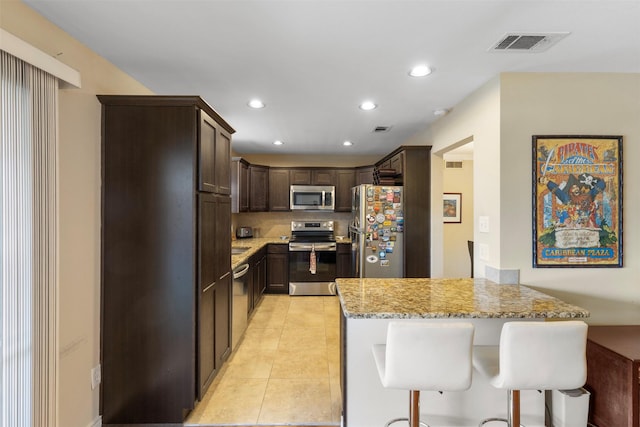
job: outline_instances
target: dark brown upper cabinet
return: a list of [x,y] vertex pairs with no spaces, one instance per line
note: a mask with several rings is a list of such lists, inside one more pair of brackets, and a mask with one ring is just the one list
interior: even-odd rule
[[200,117],[199,171],[199,190],[201,191],[228,195],[231,194],[231,169],[230,144],[231,138],[229,133],[219,124],[204,111],[198,110]]
[[352,209],[352,194],[351,190],[355,185],[355,171],[352,169],[336,169],[335,174],[336,179],[335,208],[335,212],[350,212]]
[[290,209],[289,199],[290,191],[289,193],[290,185],[290,172],[288,169],[274,168],[270,168],[269,173],[269,211],[289,211]]
[[269,167],[258,165],[249,165],[249,211],[254,212],[261,212],[268,211],[269,207]]

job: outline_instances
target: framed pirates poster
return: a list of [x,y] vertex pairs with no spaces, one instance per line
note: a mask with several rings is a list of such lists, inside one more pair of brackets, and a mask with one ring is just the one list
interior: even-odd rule
[[533,267],[622,267],[622,136],[533,136]]

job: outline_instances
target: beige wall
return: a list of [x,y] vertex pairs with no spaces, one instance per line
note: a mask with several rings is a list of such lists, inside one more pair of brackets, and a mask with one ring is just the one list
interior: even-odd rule
[[99,391],[91,389],[90,370],[99,363],[100,287],[100,105],[95,95],[110,93],[149,94],[149,90],[67,35],[21,2],[1,0],[0,5],[0,24],[2,28],[80,72],[82,81],[82,89],[61,90],[59,102],[59,342],[59,425],[67,427],[88,427],[98,420]]
[[474,141],[474,166],[473,171],[474,192],[473,196],[474,224],[477,224],[478,215],[489,216],[491,226],[491,233],[478,233],[475,226],[474,237],[476,248],[480,244],[485,244],[489,248],[487,260],[475,256],[475,272],[480,277],[484,277],[485,263],[496,264],[499,258],[500,201],[497,193],[490,199],[479,189],[496,189],[500,187],[500,172],[498,167],[500,156],[500,103],[499,78],[494,78],[464,100],[445,116],[440,118],[425,132],[416,135],[403,144],[410,145],[432,145],[431,173],[431,228],[432,232],[431,251],[432,255],[431,264],[432,277],[444,277],[444,229],[442,219],[442,195],[444,188],[443,154],[453,149]]
[[443,225],[443,277],[457,278],[462,277],[470,277],[471,273],[470,268],[471,263],[467,244],[467,240],[473,240],[474,230],[473,203],[473,161],[463,160],[461,168],[443,168],[443,192],[448,193],[461,193],[461,223],[447,223]]
[[[442,193],[442,173],[440,154],[461,143],[462,139],[469,136],[474,140],[474,237],[476,247],[476,275],[483,276],[484,264],[501,269],[519,269],[521,282],[585,308],[591,311],[590,324],[640,324],[640,288],[636,285],[639,272],[640,231],[633,215],[640,205],[640,194],[628,187],[640,178],[640,168],[626,167],[624,171],[624,268],[558,268],[532,269],[531,152],[531,135],[570,134],[620,135],[624,137],[623,155],[628,165],[640,156],[640,74],[613,74],[507,73],[489,82],[433,125],[429,131],[415,137],[411,143],[433,144],[433,200]],[[434,232],[432,244],[434,253],[443,252],[443,232]],[[489,216],[490,233],[479,233],[477,225],[480,215]],[[488,244],[488,256],[486,261],[478,258],[478,243]],[[434,207],[432,226],[437,231],[440,226],[439,210]]]
[[[640,179],[640,169],[634,166],[640,157],[640,74],[533,74],[504,74],[501,79],[501,164],[500,194],[502,218],[500,239],[502,249],[499,264],[500,268],[520,268],[522,281],[544,291],[575,303],[590,310],[592,324],[640,324],[640,288],[637,283],[640,272],[640,223],[635,214],[640,207],[640,194],[634,186]],[[531,135],[559,135],[557,134],[608,135],[623,135],[624,173],[623,207],[624,223],[624,268],[570,268],[532,269],[531,250],[532,233],[531,190]]]

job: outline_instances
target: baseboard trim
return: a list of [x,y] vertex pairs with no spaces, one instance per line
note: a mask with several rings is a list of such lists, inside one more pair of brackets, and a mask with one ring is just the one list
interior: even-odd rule
[[500,284],[519,284],[519,269],[500,269],[485,265],[485,275],[487,279]]

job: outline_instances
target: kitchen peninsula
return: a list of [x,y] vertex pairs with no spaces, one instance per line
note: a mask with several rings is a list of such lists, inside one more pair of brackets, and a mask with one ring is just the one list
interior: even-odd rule
[[[448,322],[465,321],[475,325],[474,345],[498,345],[502,325],[507,321],[552,319],[557,320],[589,317],[588,311],[522,285],[497,284],[485,279],[340,279],[336,281],[342,311],[341,320],[341,382],[343,397],[344,427],[359,427],[382,425],[392,418],[408,416],[408,391],[384,389],[380,383],[372,354],[372,345],[385,342],[387,325],[391,320],[403,319],[413,321]],[[422,420],[430,424],[442,426],[477,426],[480,420],[487,417],[504,416],[507,408],[506,392],[495,389],[481,376],[475,375],[470,390],[463,392],[421,392],[421,406]],[[544,427],[544,395],[535,391],[523,391],[521,395],[522,423],[531,427]]]

